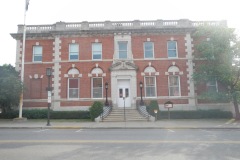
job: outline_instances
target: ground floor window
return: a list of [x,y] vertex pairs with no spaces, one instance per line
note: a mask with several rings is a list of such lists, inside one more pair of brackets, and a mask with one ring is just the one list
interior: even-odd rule
[[102,78],[92,78],[92,98],[102,98],[103,96],[103,91]]
[[79,98],[79,79],[77,78],[69,78],[68,81],[68,98],[71,99],[75,98]]
[[179,80],[180,82],[179,77],[180,76],[169,76],[169,96],[180,96],[180,85]]
[[145,77],[145,96],[148,97],[156,97],[156,77],[154,76],[152,77]]
[[210,92],[218,92],[218,88],[217,81],[215,80],[210,80],[212,81],[208,81],[206,85],[207,87],[207,91]]

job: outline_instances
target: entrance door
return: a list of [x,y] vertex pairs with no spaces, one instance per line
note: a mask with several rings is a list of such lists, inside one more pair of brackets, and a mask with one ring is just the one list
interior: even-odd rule
[[126,80],[128,79],[124,80],[118,80],[118,107],[131,107],[131,103],[130,88],[130,80]]

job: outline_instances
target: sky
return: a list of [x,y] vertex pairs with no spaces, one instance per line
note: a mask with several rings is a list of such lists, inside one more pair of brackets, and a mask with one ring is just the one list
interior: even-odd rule
[[[236,28],[240,36],[240,19],[239,17],[240,13],[239,0],[160,0],[104,0],[30,0],[26,17],[26,25],[53,24],[60,21],[69,22],[80,22],[84,21],[95,22],[110,20],[111,21],[122,21],[145,20],[155,20],[159,19],[166,20],[188,19],[194,21],[227,20],[228,27]],[[0,46],[1,50],[0,57],[0,65],[9,64],[15,66],[16,52],[16,41],[11,37],[10,33],[17,33],[17,24],[23,24],[24,20],[25,0],[4,0],[0,2],[0,19],[1,17],[0,33],[1,41]]]

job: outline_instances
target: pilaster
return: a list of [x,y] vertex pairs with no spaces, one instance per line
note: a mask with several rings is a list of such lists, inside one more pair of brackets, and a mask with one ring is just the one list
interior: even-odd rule
[[194,106],[196,105],[194,85],[194,81],[192,80],[193,70],[194,63],[193,62],[193,51],[192,46],[193,48],[192,41],[193,41],[190,34],[191,33],[187,33],[185,38],[186,44],[185,42],[186,50],[187,55],[186,53],[187,63],[186,61],[187,68],[188,88],[189,104],[190,105],[194,105]]
[[54,64],[53,69],[54,71],[53,76],[54,74],[53,83],[53,88],[54,86],[53,95],[53,101],[52,106],[54,110],[58,109],[60,106],[60,95],[61,89],[60,91],[61,85],[61,68],[61,64],[59,63],[61,60],[61,51],[60,53],[61,46],[61,42],[60,37],[55,37],[55,40],[53,46],[54,46],[53,50],[54,50],[53,56],[54,58],[53,60]]

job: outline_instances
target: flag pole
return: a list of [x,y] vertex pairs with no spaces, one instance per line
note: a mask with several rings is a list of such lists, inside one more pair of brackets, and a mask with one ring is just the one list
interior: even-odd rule
[[[31,0],[25,0],[24,18],[23,31],[23,38],[22,53],[21,68],[21,81],[23,85],[24,83],[24,65],[25,61],[24,63],[25,57],[25,49],[26,33],[26,14],[28,9],[29,1]],[[19,119],[23,119],[22,115],[23,101],[23,88],[20,96],[19,111]]]

